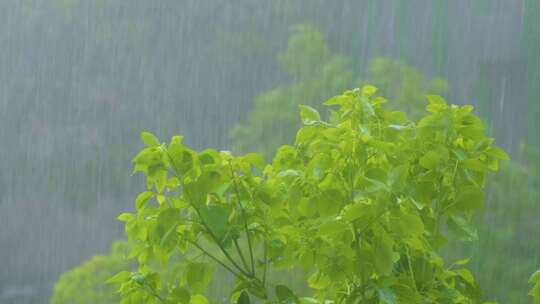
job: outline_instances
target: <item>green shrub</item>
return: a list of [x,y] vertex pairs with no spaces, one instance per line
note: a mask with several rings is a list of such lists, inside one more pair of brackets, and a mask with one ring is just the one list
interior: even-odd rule
[[62,274],[59,280],[55,285],[53,291],[50,301],[51,304],[73,304],[98,303],[102,304],[115,303],[119,303],[120,297],[115,291],[114,287],[104,282],[118,271],[129,269],[129,263],[125,256],[127,250],[125,242],[115,242],[110,253],[106,255],[97,255],[80,265]]
[[[136,198],[136,213],[123,213],[118,218],[126,223],[126,232],[139,266],[137,272],[121,271],[109,280],[119,284],[123,303],[142,301],[146,303],[209,303],[203,293],[213,277],[213,265],[225,269],[237,279],[230,292],[233,303],[249,303],[254,297],[269,303],[323,303],[329,300],[340,303],[481,303],[481,290],[462,259],[448,265],[437,253],[447,243],[447,232],[462,239],[473,238],[472,215],[484,202],[484,186],[487,170],[497,171],[499,159],[508,159],[505,152],[491,145],[493,139],[485,137],[481,120],[471,113],[472,106],[450,106],[440,97],[430,95],[427,109],[430,113],[417,122],[408,119],[405,113],[385,109],[385,98],[376,95],[376,87],[364,86],[362,90],[348,91],[327,101],[326,105],[339,107],[330,112],[330,119],[325,122],[315,108],[300,106],[303,127],[297,132],[295,146],[281,146],[271,164],[266,164],[257,153],[238,156],[210,149],[198,153],[182,144],[182,137],[174,136],[169,144],[162,143],[152,134],[144,132],[141,137],[146,146],[134,159],[135,171],[146,174],[148,188]],[[302,293],[285,286],[278,276],[270,280],[268,274],[280,270],[293,271],[300,268],[312,292]]]

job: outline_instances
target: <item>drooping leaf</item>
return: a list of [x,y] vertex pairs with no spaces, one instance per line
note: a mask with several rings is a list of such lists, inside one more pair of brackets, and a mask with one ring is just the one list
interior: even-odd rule
[[191,290],[195,293],[200,293],[204,291],[207,287],[211,280],[213,273],[213,269],[210,265],[206,263],[201,263],[193,262],[188,264],[186,271],[186,276],[187,282]]
[[300,105],[300,114],[302,121],[305,125],[312,125],[318,122],[321,120],[319,112],[315,109],[309,106],[305,105]]
[[448,226],[451,231],[460,239],[466,241],[474,241],[478,240],[478,235],[477,230],[462,217],[458,216],[450,216],[448,219]]
[[296,297],[292,291],[287,287],[283,285],[276,285],[275,289],[276,297],[281,301],[285,301],[291,299],[295,299]]

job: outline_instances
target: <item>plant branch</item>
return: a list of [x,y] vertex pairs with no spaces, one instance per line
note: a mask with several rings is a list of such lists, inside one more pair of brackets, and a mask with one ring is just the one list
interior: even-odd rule
[[204,220],[199,210],[193,203],[187,191],[185,191],[185,186],[181,177],[180,176],[174,160],[171,156],[169,152],[165,149],[166,152],[170,160],[174,170],[174,172],[181,184],[183,189],[183,192],[186,196],[189,205],[194,209],[198,216],[200,220],[200,222],[211,237],[214,242],[220,249],[225,256],[236,269],[241,273],[248,277],[254,277],[237,264],[235,260],[231,257],[227,250],[222,246],[219,240]]
[[251,240],[251,237],[248,229],[246,212],[242,205],[240,201],[240,196],[239,191],[234,172],[231,162],[229,160],[229,165],[231,173],[231,177],[233,181],[234,186],[237,198],[237,203],[242,213],[242,215],[244,222],[244,227],[247,238],[247,239],[249,250],[251,266],[251,273],[254,277],[255,275],[255,270],[254,261],[253,248]]
[[238,245],[237,239],[234,239],[233,242],[238,253],[241,259],[243,265],[246,269],[250,269],[248,267],[242,251],[240,248],[239,243]]
[[265,239],[263,249],[263,257],[264,261],[263,272],[262,282],[263,286],[265,286],[266,280],[267,269],[268,265],[267,250],[267,242]]
[[143,287],[148,287],[148,289],[152,295],[158,299],[161,303],[165,303],[165,300],[157,293],[153,287],[148,284],[143,284]]
[[189,240],[188,241],[188,242],[197,248],[206,255],[219,264],[230,272],[235,276],[241,279],[242,275],[234,270],[216,257],[200,246],[200,245],[193,241]]

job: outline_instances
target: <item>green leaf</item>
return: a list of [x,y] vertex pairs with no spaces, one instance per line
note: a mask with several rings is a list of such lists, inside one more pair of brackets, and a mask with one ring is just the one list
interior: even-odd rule
[[462,166],[468,169],[479,172],[482,172],[486,171],[487,167],[487,164],[484,162],[480,160],[476,159],[468,159],[461,161]]
[[459,269],[454,271],[468,283],[471,285],[475,285],[475,281],[474,277],[471,272],[467,269]]
[[379,274],[384,275],[388,275],[392,272],[394,260],[393,259],[394,252],[393,251],[393,243],[391,239],[387,236],[381,235],[375,244],[375,249],[374,247],[375,255],[375,266]]
[[453,265],[465,265],[469,263],[470,259],[471,258],[464,258],[466,259],[461,259],[454,262]]
[[187,289],[182,287],[177,287],[172,290],[171,294],[172,300],[176,301],[173,303],[188,304],[190,301],[191,295]]
[[134,214],[130,213],[122,213],[116,218],[121,221],[126,222],[133,220],[135,218]]
[[422,234],[425,230],[423,222],[418,214],[410,212],[402,214],[400,218],[396,219],[400,222],[400,233],[407,235],[417,236]]
[[427,98],[430,104],[426,107],[427,111],[431,112],[432,113],[436,113],[444,110],[448,108],[448,106],[446,102],[441,96],[433,95],[428,95]]
[[391,169],[388,178],[388,182],[387,182],[390,187],[398,191],[401,191],[405,187],[408,176],[409,165],[407,164],[403,164]]
[[502,160],[508,160],[510,159],[507,153],[502,149],[498,147],[493,147],[495,146],[488,148],[486,152],[489,155],[495,158]]
[[447,221],[449,229],[460,239],[466,241],[478,241],[478,234],[475,228],[468,223],[465,219],[459,216],[450,216]]
[[277,298],[281,301],[285,301],[291,299],[295,299],[296,297],[292,291],[287,287],[283,285],[276,285],[275,290],[275,291]]
[[460,189],[455,200],[455,206],[461,210],[471,210],[479,208],[483,206],[485,199],[485,195],[483,191],[479,188],[475,186],[465,186]]
[[181,210],[176,208],[168,208],[159,213],[157,219],[156,232],[160,239],[160,246],[164,247],[165,246],[170,250],[175,244],[175,238],[173,238],[176,226],[180,224],[182,217]]
[[143,208],[149,199],[153,198],[154,194],[153,192],[149,191],[143,191],[145,192],[141,192],[137,197],[135,201],[136,208],[137,210]]
[[258,169],[261,170],[264,168],[265,164],[264,159],[259,154],[255,153],[249,153],[243,156],[243,160],[244,160],[253,165]]
[[171,144],[181,144],[183,140],[183,136],[182,136],[174,135],[176,136],[172,136],[171,140]]
[[425,155],[420,158],[420,165],[425,168],[431,170],[436,169],[441,160],[441,156],[437,153],[432,151],[428,151]]
[[132,273],[128,271],[121,271],[119,272],[110,278],[106,281],[107,284],[114,283],[119,283],[127,281],[130,277],[131,277]]
[[213,269],[209,264],[205,263],[198,263],[194,262],[188,264],[186,271],[186,276],[187,282],[191,290],[195,293],[200,293],[204,291],[207,287],[211,280],[213,275]]
[[250,304],[250,299],[248,293],[246,291],[242,291],[237,301],[236,300],[236,304]]
[[377,92],[377,88],[375,86],[369,85],[364,85],[362,88],[362,94],[366,95],[367,97],[371,97],[373,95]]
[[212,232],[218,239],[223,245],[226,240],[225,239],[229,230],[229,224],[228,220],[229,216],[229,212],[224,208],[220,206],[211,204],[212,205],[205,206],[200,209],[200,214],[203,220]]
[[369,193],[378,192],[376,191],[384,190],[390,192],[391,190],[386,184],[378,180],[371,178],[370,178],[366,176],[361,177],[367,182],[368,186],[363,190]]
[[362,202],[359,202],[345,206],[342,212],[342,216],[344,220],[352,222],[358,219],[362,222],[367,222],[368,219],[374,217],[372,206],[366,203]]
[[147,131],[141,133],[141,139],[146,146],[151,147],[159,146],[160,144],[159,140],[156,136],[149,132],[145,132]]
[[259,284],[253,283],[248,286],[248,291],[253,295],[261,299],[267,299],[268,297],[267,293],[266,288]]
[[540,269],[539,269],[531,275],[528,281],[528,283],[533,284],[540,284]]
[[351,97],[343,95],[338,95],[329,99],[322,104],[329,106],[332,105],[344,105],[346,102],[351,100]]
[[311,288],[316,289],[324,289],[328,287],[331,283],[330,279],[325,275],[320,273],[321,272],[316,272],[310,276],[308,280],[308,283]]
[[207,298],[202,295],[198,294],[194,295],[192,295],[190,300],[189,304],[209,304]]
[[312,125],[319,122],[321,120],[319,112],[315,109],[309,106],[305,105],[300,105],[300,115],[302,120],[305,125]]

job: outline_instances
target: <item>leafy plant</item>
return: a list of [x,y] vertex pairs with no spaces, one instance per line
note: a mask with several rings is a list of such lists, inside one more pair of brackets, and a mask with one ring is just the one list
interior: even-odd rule
[[[138,258],[139,268],[136,272],[122,271],[109,280],[119,283],[123,303],[142,301],[146,303],[208,303],[202,293],[211,280],[214,265],[225,269],[236,278],[236,285],[230,290],[232,303],[248,303],[255,297],[270,303],[429,303],[481,303],[481,291],[472,274],[463,266],[467,261],[459,260],[448,266],[437,253],[446,243],[447,231],[463,239],[474,238],[474,230],[470,225],[473,213],[483,205],[485,176],[488,170],[497,171],[499,159],[507,159],[506,152],[492,145],[493,139],[485,137],[481,120],[471,113],[472,106],[450,106],[439,96],[429,96],[428,115],[417,122],[409,120],[403,112],[386,110],[386,99],[376,95],[376,87],[364,86],[362,90],[356,89],[330,99],[324,104],[337,107],[325,122],[315,108],[300,106],[303,127],[297,132],[295,146],[281,146],[271,164],[265,165],[261,156],[252,153],[241,156],[209,149],[197,152],[182,144],[182,137],[176,136],[166,145],[148,132],[141,133],[146,147],[133,159],[135,171],[146,174],[147,188],[136,200],[136,213],[123,213],[118,218],[126,223],[126,232],[133,246],[131,255]],[[279,278],[268,280],[268,274],[280,269],[290,271],[301,269],[314,295],[301,295],[283,284]],[[167,264],[172,273],[164,274],[154,265]],[[178,254],[185,254],[181,262],[173,257]]]
[[51,304],[75,304],[96,303],[105,304],[112,303],[118,303],[120,299],[119,295],[114,292],[114,287],[105,283],[106,280],[114,274],[122,270],[128,269],[130,264],[125,255],[127,252],[126,244],[122,242],[115,242],[110,253],[106,255],[98,255],[93,257],[79,266],[74,268],[69,271],[62,274],[59,280],[55,285],[53,291],[50,301]]

